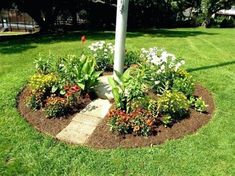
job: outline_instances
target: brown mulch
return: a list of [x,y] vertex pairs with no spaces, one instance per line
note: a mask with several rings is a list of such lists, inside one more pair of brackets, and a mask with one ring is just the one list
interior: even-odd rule
[[[22,90],[18,97],[18,110],[20,113],[26,120],[27,121],[39,131],[47,134],[53,137],[55,136],[63,129],[69,124],[74,116],[74,113],[58,118],[46,118],[46,116],[43,110],[32,111],[29,107],[26,106],[26,102],[28,97],[29,97],[30,92],[28,88],[27,87]],[[79,106],[81,110],[92,101],[91,100],[90,98],[85,98],[85,97],[81,99],[81,103],[80,106]]]
[[127,148],[140,147],[161,144],[168,140],[180,138],[188,134],[192,134],[193,133],[203,126],[208,123],[212,116],[215,107],[211,93],[206,89],[199,85],[196,86],[195,95],[197,96],[201,96],[208,106],[207,109],[207,113],[200,113],[192,109],[190,111],[190,116],[176,123],[171,127],[166,128],[163,126],[159,127],[157,135],[148,137],[136,136],[130,134],[126,135],[116,135],[111,132],[107,123],[109,119],[106,117],[97,127],[93,133],[89,138],[87,145],[94,148],[118,148],[116,147]]
[[[120,148],[130,148],[148,146],[161,144],[168,140],[181,138],[186,135],[193,133],[206,124],[207,124],[212,117],[213,112],[215,108],[213,98],[210,92],[206,89],[197,84],[196,89],[194,94],[197,96],[202,97],[208,106],[207,109],[207,113],[200,113],[192,109],[190,111],[190,116],[176,123],[171,127],[166,128],[163,126],[159,127],[157,135],[148,137],[136,136],[130,134],[126,135],[119,135],[113,134],[110,130],[109,126],[107,125],[108,117],[105,117],[103,121],[99,124],[91,136],[90,136],[86,145],[93,148],[98,148],[102,149],[122,147]],[[25,103],[29,94],[29,90],[25,87],[19,95],[18,100],[18,110],[27,121],[38,130],[51,136],[54,137],[63,129],[69,124],[74,116],[75,115],[71,114],[65,117],[57,118],[46,118],[43,110],[33,111],[28,108]],[[81,109],[90,103],[91,99],[84,99]]]

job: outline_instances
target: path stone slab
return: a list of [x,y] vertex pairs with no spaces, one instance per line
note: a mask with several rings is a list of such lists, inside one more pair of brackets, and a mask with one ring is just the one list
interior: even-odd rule
[[72,120],[78,122],[82,124],[85,124],[93,126],[97,126],[98,124],[101,120],[101,119],[94,116],[91,116],[83,114],[78,113]]
[[75,144],[84,144],[88,138],[91,133],[92,135],[92,133],[96,127],[96,125],[90,125],[79,123],[81,122],[72,121],[71,123],[58,134],[57,134],[56,138],[58,138],[60,140]]
[[67,127],[63,129],[60,133],[56,135],[56,138],[60,140],[75,144],[84,144],[88,138],[93,132],[101,120],[105,117],[109,110],[111,106],[111,103],[107,100],[100,99],[96,99],[86,106],[86,108],[80,112],[75,115],[75,116]]
[[80,113],[81,114],[92,116],[94,116],[100,118],[104,118],[109,111],[110,107],[111,107],[111,103],[107,100],[99,99],[97,99],[93,101],[84,108]]
[[101,83],[97,86],[96,86],[95,90],[97,95],[98,95],[98,97],[102,99],[106,99],[110,100],[113,99],[112,90],[112,89],[108,82],[108,78],[113,76],[111,75],[107,75],[99,77],[99,82]]

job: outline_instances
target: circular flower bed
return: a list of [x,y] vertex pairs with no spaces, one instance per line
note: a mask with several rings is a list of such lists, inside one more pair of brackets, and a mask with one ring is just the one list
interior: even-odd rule
[[[115,71],[116,79],[109,78],[109,83],[112,88],[114,103],[112,108],[107,116],[100,126],[95,130],[96,137],[91,137],[88,143],[92,146],[104,147],[117,146],[113,144],[107,145],[101,141],[107,141],[102,139],[102,136],[111,140],[109,137],[114,135],[120,139],[120,137],[131,136],[140,137],[145,140],[145,137],[150,137],[155,139],[161,133],[170,129],[174,129],[178,124],[188,120],[195,116],[205,116],[205,120],[202,118],[197,128],[204,124],[208,121],[207,115],[211,116],[214,107],[211,95],[202,87],[196,86],[195,81],[191,75],[183,68],[184,60],[176,58],[173,54],[169,53],[163,49],[154,47],[149,49],[131,50],[126,51],[125,65],[126,69],[123,75]],[[38,129],[49,134],[54,135],[64,128],[70,121],[73,114],[79,111],[87,105],[92,99],[96,98],[94,87],[98,85],[98,78],[103,72],[112,71],[114,49],[113,44],[101,41],[92,44],[86,49],[80,57],[74,56],[69,56],[57,59],[46,59],[40,58],[35,61],[36,71],[29,81],[19,98],[19,108],[21,113]],[[152,143],[144,142],[147,145],[157,143],[156,141]],[[179,133],[181,136],[188,133]],[[136,141],[131,138],[129,142]],[[108,137],[99,132],[104,132]],[[139,147],[141,144],[137,142]],[[185,131],[190,131],[191,128]],[[120,142],[116,142],[121,145]]]

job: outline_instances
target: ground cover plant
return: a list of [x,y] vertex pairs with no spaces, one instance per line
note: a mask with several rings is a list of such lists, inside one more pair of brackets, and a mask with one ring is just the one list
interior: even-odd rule
[[[187,28],[185,29],[157,30],[141,32],[129,32],[127,35],[127,49],[157,46],[164,48],[178,57],[185,58],[186,63],[185,67],[193,77],[212,92],[214,96],[216,104],[216,111],[211,121],[194,135],[187,136],[180,140],[170,141],[158,146],[130,149],[96,150],[90,149],[86,147],[76,147],[61,143],[46,135],[39,133],[26,122],[17,111],[15,98],[22,87],[34,72],[34,59],[40,53],[47,55],[55,50],[57,55],[64,55],[73,53],[79,55],[84,46],[80,41],[81,33],[74,33],[63,35],[50,35],[46,36],[17,38],[0,42],[0,135],[0,175],[97,175],[98,172],[101,175],[208,175],[234,175],[234,136],[232,132],[234,131],[234,116],[235,112],[234,105],[235,101],[234,90],[235,81],[234,74],[235,66],[234,33],[233,29],[198,29]],[[105,39],[109,42],[113,42],[114,37],[114,33],[109,32],[86,33],[87,39],[85,47],[94,42]]]

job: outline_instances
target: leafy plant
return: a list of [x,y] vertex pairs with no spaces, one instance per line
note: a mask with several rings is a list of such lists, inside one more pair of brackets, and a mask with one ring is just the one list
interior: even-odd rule
[[50,90],[54,84],[56,84],[58,80],[58,77],[54,74],[53,73],[47,74],[41,74],[37,73],[35,74],[31,77],[29,82],[29,86],[31,89],[33,93],[38,92],[44,92],[44,93],[49,90],[50,92]]
[[126,50],[125,56],[125,60],[124,64],[126,67],[130,67],[132,64],[136,64],[140,62],[140,52],[137,50]]
[[121,75],[120,73],[116,72],[117,80],[113,79],[114,78],[109,78],[109,84],[111,85],[116,107],[127,112],[127,113],[131,112],[132,109],[131,108],[135,100],[141,99],[144,95],[144,93],[142,89],[142,85],[140,80],[141,78],[140,74],[141,75],[137,70],[135,77],[132,75],[131,74],[132,69],[129,69]]
[[166,127],[172,123],[172,117],[169,115],[164,115],[161,120],[161,121],[165,127]]
[[205,102],[206,101],[203,101],[202,97],[198,97],[200,98],[196,97],[197,98],[192,97],[191,96],[189,103],[190,101],[191,106],[195,108],[196,111],[201,112],[206,112],[208,104],[207,106]]
[[45,110],[46,116],[47,117],[57,117],[65,115],[68,109],[67,102],[65,98],[57,97],[49,97],[46,102],[44,110]]
[[92,44],[88,46],[88,48],[93,58],[94,56],[96,63],[96,70],[101,71],[112,71],[113,65],[113,61],[114,45],[112,43],[108,43],[104,41],[101,41],[93,43]]
[[173,117],[181,117],[187,113],[189,109],[189,104],[187,98],[183,93],[174,91],[173,92],[169,91],[165,91],[162,96],[160,96],[157,100],[157,109],[160,113],[164,114],[168,114],[172,116]]
[[59,91],[60,92],[63,96],[66,92],[62,89],[65,85],[74,84],[78,85],[82,90],[84,92],[90,92],[98,83],[98,78],[101,73],[102,72],[99,72],[95,71],[95,63],[94,59],[91,58],[84,55],[82,55],[80,59],[75,56],[69,56],[66,58],[61,58],[57,63],[56,69],[60,79],[57,85],[56,83],[53,87],[53,92]]
[[44,59],[41,57],[40,57],[36,59],[34,63],[35,63],[35,66],[37,73],[42,74],[48,74],[52,72],[52,65],[51,60],[50,58],[46,59]]
[[195,85],[193,80],[190,78],[187,77],[183,78],[176,78],[173,80],[173,84],[172,89],[174,91],[178,91],[184,93],[184,95],[186,95],[188,97],[192,96],[195,89]]
[[129,113],[125,113],[124,111],[120,110],[114,110],[110,112],[109,116],[110,120],[109,122],[110,130],[116,133],[121,134],[133,134],[145,136],[148,136],[152,134],[156,131],[157,125],[157,121],[151,114],[144,110],[140,109],[135,109],[133,112]]
[[41,108],[43,105],[43,99],[44,101],[43,96],[44,95],[37,92],[30,96],[26,103],[27,107],[28,107],[33,110],[37,110]]

